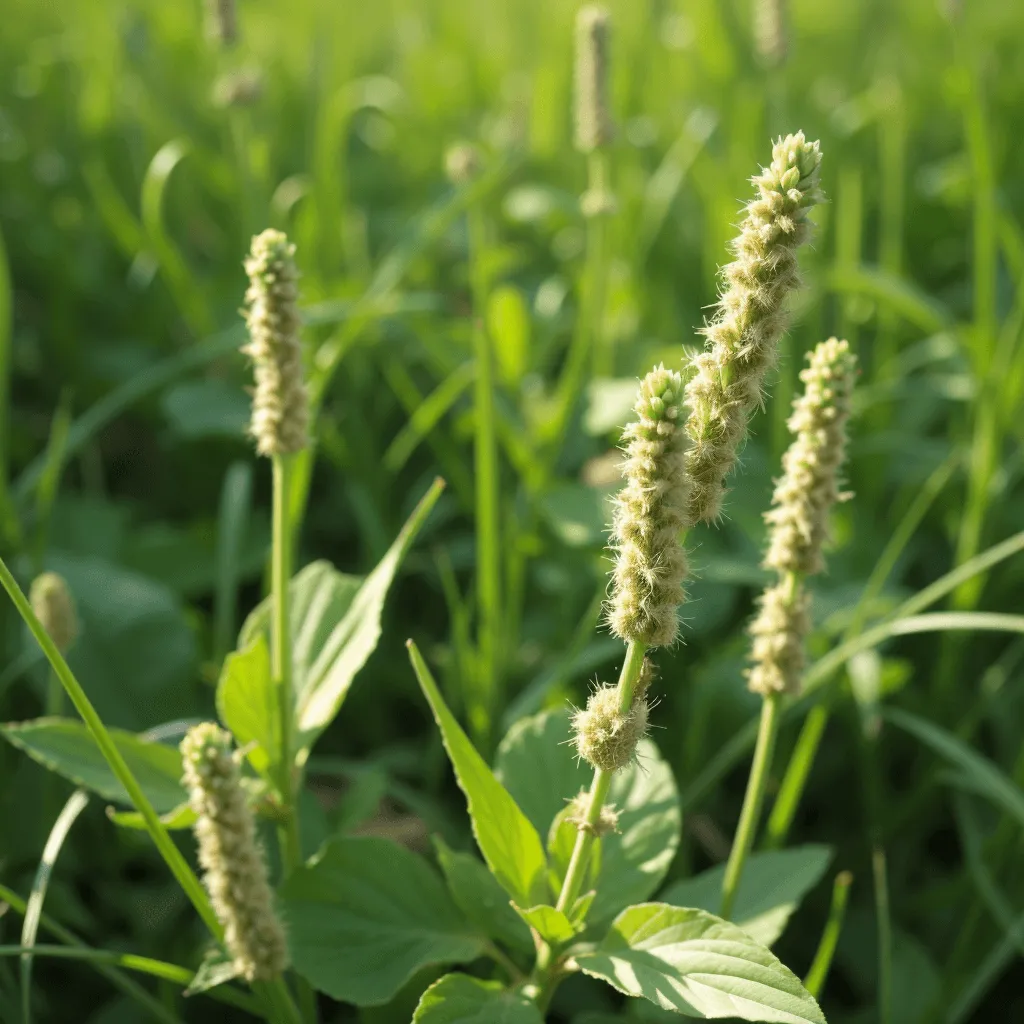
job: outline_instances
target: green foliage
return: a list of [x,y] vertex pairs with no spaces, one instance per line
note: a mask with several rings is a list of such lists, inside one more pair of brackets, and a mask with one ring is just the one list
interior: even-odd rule
[[413,1024],[536,1024],[542,1024],[543,1019],[533,1002],[519,994],[505,990],[500,983],[483,981],[461,974],[449,974],[432,985],[424,994],[413,1017]]
[[[771,947],[782,934],[791,916],[807,893],[820,881],[832,857],[832,850],[822,846],[802,846],[784,850],[755,853],[748,858],[730,919],[761,945]],[[675,906],[697,908],[716,913],[720,907],[724,866],[720,865],[692,877],[672,884],[661,893],[662,901]]]
[[294,965],[301,975],[333,998],[368,1006],[387,1002],[417,970],[428,965],[471,961],[483,953],[483,940],[459,911],[436,872],[421,858],[389,840],[367,837],[337,838],[288,878],[280,892]]
[[677,908],[652,902],[628,908],[616,918],[608,934],[594,951],[576,957],[583,972],[604,980],[626,995],[645,998],[659,1006],[696,1018],[737,1017],[745,1020],[785,1022],[789,1024],[823,1024],[826,1018],[795,976],[765,948],[751,939],[744,931],[702,910]]

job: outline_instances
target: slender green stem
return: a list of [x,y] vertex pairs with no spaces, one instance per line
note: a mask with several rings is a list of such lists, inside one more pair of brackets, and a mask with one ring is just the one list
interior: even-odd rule
[[806,717],[767,822],[766,831],[766,843],[769,848],[778,849],[783,847],[805,787],[831,713],[830,708],[823,703],[814,705]]
[[844,920],[849,893],[853,878],[849,872],[844,871],[837,876],[834,882],[830,912],[811,966],[804,981],[805,988],[816,998],[820,995],[827,978]]
[[740,818],[723,880],[721,916],[728,919],[731,914],[747,857],[753,847],[778,730],[780,701],[779,695],[771,694],[764,697],[754,755]]
[[[278,703],[280,764],[278,784],[285,820],[278,833],[285,876],[302,864],[302,857],[297,788],[294,777],[292,659],[289,605],[289,585],[292,574],[291,491],[292,456],[276,456],[273,461],[272,552],[271,581],[273,612],[271,632],[272,671]],[[299,997],[304,1013],[297,1020],[316,1021],[316,1001],[312,988],[300,978]],[[280,983],[281,993],[271,988],[268,993],[282,1013],[282,1019],[289,1020],[292,1013],[297,1014],[282,979]]]
[[483,701],[471,710],[471,722],[479,740],[487,740],[494,720],[501,710],[500,633],[502,618],[500,515],[499,492],[500,483],[495,404],[494,355],[484,320],[487,294],[487,284],[483,256],[486,241],[484,217],[479,201],[468,208],[470,247],[469,253],[473,299],[473,340],[476,365],[475,388],[475,498],[477,554],[478,642]]
[[878,945],[878,1008],[879,1024],[891,1024],[892,1017],[893,968],[892,964],[893,942],[885,850],[877,843],[872,849],[872,863],[876,912],[876,921]]
[[[570,910],[580,892],[595,838],[597,824],[612,781],[612,773],[596,769],[592,784],[584,825],[579,831],[556,907],[563,912]],[[624,714],[631,708],[636,685],[641,673],[646,647],[642,644],[634,642],[629,644],[619,678],[620,707]]]
[[4,561],[0,557],[0,581],[48,659],[73,704],[91,733],[100,751],[136,809],[141,815],[155,846],[190,901],[214,937],[221,941],[223,930],[213,911],[205,890],[172,840],[152,805],[134,776],[88,697],[61,654],[34,613],[28,600]]

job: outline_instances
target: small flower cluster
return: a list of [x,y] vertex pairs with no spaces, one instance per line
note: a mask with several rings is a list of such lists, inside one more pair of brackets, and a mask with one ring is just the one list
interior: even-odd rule
[[30,586],[29,600],[34,613],[61,654],[66,654],[76,640],[79,633],[79,622],[74,601],[63,577],[53,572],[45,572],[35,578]]
[[251,253],[244,263],[250,282],[246,295],[246,320],[251,340],[242,350],[253,359],[255,380],[250,431],[261,455],[271,457],[296,453],[307,447],[309,412],[299,336],[300,318],[297,306],[297,271],[294,261],[295,248],[281,231],[267,229],[253,239]]
[[695,357],[685,393],[690,410],[686,428],[692,442],[687,464],[693,481],[688,519],[690,524],[714,520],[720,512],[725,478],[733,467],[752,411],[760,403],[765,376],[775,361],[778,342],[787,324],[786,298],[799,284],[797,250],[810,234],[809,211],[820,199],[818,183],[821,156],[818,142],[807,142],[802,132],[782,138],[774,145],[772,164],[754,179],[759,195],[748,205],[739,235],[732,245],[736,259],[723,270],[725,284],[714,320],[705,328],[706,349]]
[[622,434],[627,457],[622,470],[627,483],[615,500],[611,543],[616,555],[608,620],[613,633],[628,643],[639,642],[650,648],[674,643],[678,632],[678,608],[685,598],[683,585],[687,572],[686,554],[679,540],[685,525],[690,482],[686,470],[686,436],[681,421],[683,385],[680,373],[659,366],[648,373],[641,384],[635,408],[638,417]]
[[628,711],[622,711],[620,690],[617,686],[601,685],[591,694],[586,707],[573,713],[572,724],[577,755],[598,770],[614,772],[626,767],[634,760],[638,743],[647,734],[649,707],[645,692],[638,687]]
[[846,428],[856,364],[847,342],[833,338],[819,344],[810,355],[810,366],[801,373],[806,391],[794,401],[794,411],[787,424],[795,437],[783,458],[784,474],[776,485],[772,505],[765,518],[770,523],[770,542],[764,565],[777,571],[780,581],[766,589],[751,627],[753,664],[748,673],[748,688],[762,695],[797,692],[804,665],[804,641],[810,627],[809,598],[801,582],[803,577],[823,570],[822,547],[827,538],[828,516],[833,505],[843,497],[839,490],[839,473],[846,454]]
[[198,818],[194,827],[204,879],[215,914],[225,928],[225,943],[240,974],[249,981],[269,980],[279,975],[289,965],[285,932],[276,914],[264,854],[257,839],[253,815],[248,806],[237,762],[231,752],[231,736],[213,723],[203,723],[192,728],[180,744],[184,770],[183,783],[189,794],[190,805]]

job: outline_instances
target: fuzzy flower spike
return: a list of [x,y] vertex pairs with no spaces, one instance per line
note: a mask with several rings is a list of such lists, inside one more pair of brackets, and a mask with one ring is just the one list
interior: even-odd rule
[[649,372],[641,383],[635,409],[638,418],[625,429],[623,436],[626,459],[622,468],[626,483],[616,498],[612,530],[612,546],[616,555],[608,620],[612,632],[626,642],[638,642],[649,648],[673,644],[678,634],[678,608],[685,598],[683,586],[687,571],[686,555],[678,537],[685,526],[690,484],[686,468],[687,439],[681,422],[683,390],[682,375],[659,366]]
[[240,974],[250,982],[270,980],[281,974],[288,965],[287,945],[282,925],[275,913],[265,858],[257,839],[253,816],[246,802],[238,766],[231,752],[231,736],[213,723],[203,723],[192,728],[181,742],[185,786],[197,820],[194,827],[206,886],[217,917],[225,928],[225,943]]
[[692,483],[687,525],[716,519],[721,509],[724,481],[735,463],[752,412],[761,400],[765,378],[776,358],[778,342],[787,325],[786,298],[799,286],[797,251],[810,234],[809,211],[821,199],[818,186],[820,157],[819,142],[807,142],[802,132],[776,141],[771,165],[754,179],[759,194],[747,207],[740,233],[731,245],[736,259],[722,270],[724,285],[713,321],[704,330],[708,344],[694,359],[685,394],[690,411],[686,427],[692,443],[687,462]]
[[269,457],[293,454],[305,448],[308,442],[309,406],[304,379],[299,333],[301,324],[297,304],[297,271],[294,260],[295,247],[282,232],[269,228],[253,239],[251,251],[244,264],[250,282],[246,294],[246,320],[251,341],[242,349],[253,361],[255,382],[250,430],[260,454]]
[[770,526],[770,542],[764,565],[777,571],[778,582],[764,591],[757,616],[751,626],[753,667],[748,672],[748,688],[761,694],[797,692],[804,665],[804,640],[809,629],[808,598],[800,580],[823,569],[822,548],[828,537],[828,519],[831,508],[846,496],[839,491],[839,476],[846,454],[846,430],[856,363],[847,342],[833,338],[819,344],[809,356],[809,366],[800,373],[806,389],[796,400],[788,425],[795,438],[783,458],[784,475],[777,481],[771,508],[765,517]]
[[575,87],[575,145],[582,153],[589,153],[608,145],[615,135],[608,94],[609,88],[609,48],[611,21],[609,12],[602,6],[587,6],[580,9],[576,22]]

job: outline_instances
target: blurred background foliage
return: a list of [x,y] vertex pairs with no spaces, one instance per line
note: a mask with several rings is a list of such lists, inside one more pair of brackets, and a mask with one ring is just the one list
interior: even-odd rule
[[[838,511],[829,573],[816,584],[814,653],[1024,525],[1021,482],[1024,295],[1024,140],[1017,127],[1024,88],[1024,7],[1006,2],[793,0],[779,48],[760,40],[749,0],[613,0],[613,100],[619,135],[608,160],[618,210],[608,223],[606,296],[586,373],[566,406],[559,391],[585,281],[584,159],[571,148],[572,23],[577,5],[567,0],[382,0],[369,4],[239,0],[237,44],[223,48],[207,37],[200,2],[8,0],[0,49],[0,541],[23,579],[46,567],[68,577],[85,628],[70,660],[107,723],[134,730],[209,715],[217,669],[263,585],[270,477],[245,438],[247,368],[239,355],[242,257],[255,230],[279,225],[297,241],[314,389],[323,402],[299,564],[324,556],[349,573],[373,566],[434,474],[450,483],[389,601],[383,640],[311,763],[310,845],[335,828],[373,829],[425,849],[428,827],[463,843],[457,800],[400,642],[413,635],[438,667],[450,700],[489,748],[522,713],[584,696],[589,679],[611,677],[622,647],[596,629],[603,590],[605,495],[617,485],[612,452],[638,377],[658,359],[676,367],[716,295],[716,273],[771,137],[799,129],[822,141],[826,205],[805,264],[807,283],[765,413],[758,417],[720,527],[692,535],[694,580],[684,645],[661,657],[656,739],[677,773],[686,811],[678,878],[724,857],[742,796],[746,759],[708,777],[707,765],[758,711],[741,675],[771,481],[786,442],[784,420],[803,352],[831,333],[848,337],[862,363],[849,478],[855,498]],[[893,1020],[903,1024],[1024,1019],[1019,826],[951,782],[934,752],[877,719],[881,700],[920,714],[1024,784],[1021,641],[998,633],[908,636],[857,662],[820,696],[833,710],[792,838],[831,844],[856,881],[824,1008],[833,1024],[878,1021],[873,845],[888,850]],[[200,929],[143,837],[114,827],[94,800],[77,823],[51,884],[47,912],[95,944],[195,963]],[[475,641],[473,301],[496,351],[501,478],[502,615],[494,680],[485,679]],[[0,748],[0,879],[25,893],[67,789],[7,744]],[[37,963],[40,1019],[122,1024],[140,1012],[86,966]],[[0,715],[8,722],[44,713],[47,674],[11,608],[1,608]],[[1019,611],[1024,564],[1018,557],[953,592],[950,608]],[[815,949],[830,898],[824,883],[797,917],[779,952],[799,973]],[[619,1012],[609,992],[582,983],[565,986],[558,1019],[594,1022]],[[445,150],[463,138],[481,147],[484,172],[471,186],[453,187],[444,177]],[[891,574],[867,607],[853,611],[880,556],[901,529]],[[15,961],[0,959],[0,1019],[19,1020]],[[334,1018],[380,1024],[409,1020],[404,1003]],[[799,715],[782,732],[775,784],[798,735]],[[224,1019],[219,1008],[195,1004],[194,1020]],[[470,254],[467,207],[482,227]]]

